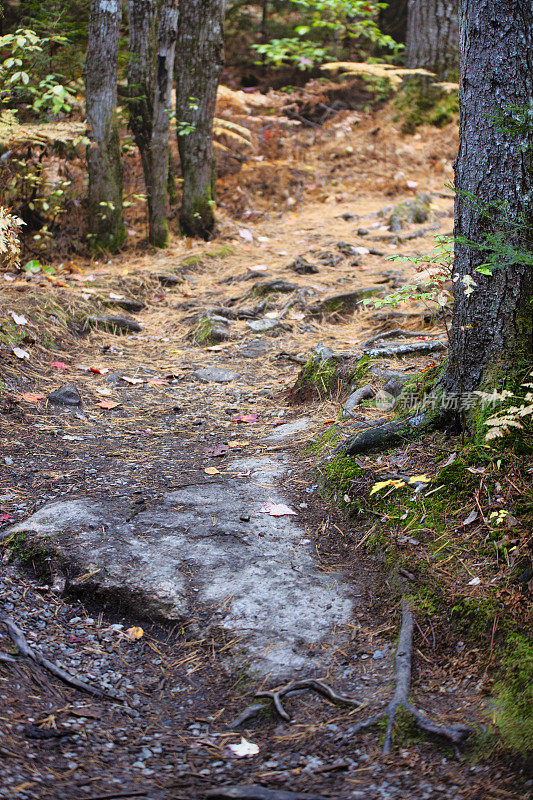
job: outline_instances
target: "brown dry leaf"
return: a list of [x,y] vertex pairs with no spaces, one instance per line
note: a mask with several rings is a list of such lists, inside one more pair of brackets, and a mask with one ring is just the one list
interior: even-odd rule
[[145,383],[144,379],[125,376],[120,376],[121,380],[126,382],[131,385],[137,385]]
[[217,468],[213,467],[208,467],[204,469],[204,473],[208,475],[211,475],[220,474],[220,472]]
[[43,394],[33,393],[27,393],[22,395],[21,396],[22,400],[32,403],[37,402],[45,398],[47,396]]
[[234,448],[240,448],[249,445],[250,443],[249,441],[245,441],[236,440],[228,442],[228,447],[233,449]]
[[120,402],[116,402],[107,400],[105,400],[95,404],[99,407],[110,410],[122,405]]

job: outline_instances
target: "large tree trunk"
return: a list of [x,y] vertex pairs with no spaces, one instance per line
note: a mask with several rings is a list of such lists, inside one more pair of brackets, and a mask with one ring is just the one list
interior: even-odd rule
[[116,112],[117,96],[117,68],[118,46],[122,9],[120,0],[92,0],[88,36],[88,45],[84,73],[86,89],[86,112],[90,143],[87,149],[87,161],[89,180],[89,227],[92,245],[97,248],[116,251],[124,241],[125,235],[122,212],[122,165]]
[[[499,128],[490,117],[514,105],[527,114],[533,106],[533,10],[530,0],[462,0],[461,18],[460,145],[456,163],[455,235],[483,244],[487,235],[506,227],[505,243],[520,251],[532,250],[533,192],[531,121],[529,116],[529,131],[516,135]],[[514,263],[502,253],[491,278],[476,272],[476,268],[487,261],[487,254],[456,241],[454,267],[454,309],[449,356],[444,377],[444,388],[449,392],[465,393],[492,386],[501,378],[519,374],[519,370],[533,363],[532,268],[522,263]],[[489,205],[502,202],[508,205],[504,215]],[[476,195],[480,202],[474,204],[466,192]],[[475,281],[472,294],[467,287],[469,280]],[[523,225],[515,230],[508,220]]]
[[181,0],[178,24],[176,114],[178,142],[183,179],[180,218],[181,229],[185,234],[207,238],[214,227],[215,167],[212,143],[212,131],[218,83],[223,64],[223,25],[225,0]]
[[149,223],[149,241],[156,246],[163,247],[168,244],[167,191],[169,160],[169,116],[178,12],[175,0],[129,0],[128,7],[130,38],[130,60],[128,68],[128,78],[130,98],[130,125],[141,156],[147,196]]
[[459,66],[459,27],[458,23],[459,7],[459,0],[408,0],[407,36],[406,45],[406,64],[408,68],[423,68],[435,73],[441,79],[453,80],[457,78]]

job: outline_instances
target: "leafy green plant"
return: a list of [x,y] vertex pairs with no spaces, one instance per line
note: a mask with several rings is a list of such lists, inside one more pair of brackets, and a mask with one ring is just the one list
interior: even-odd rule
[[329,55],[337,55],[338,45],[341,40],[350,41],[355,45],[364,42],[398,51],[401,46],[396,44],[391,37],[382,33],[377,24],[377,14],[388,4],[369,0],[291,0],[303,23],[294,28],[294,36],[274,39],[267,43],[253,45],[253,49],[267,62],[277,67],[290,63],[302,70],[308,69],[327,60]]
[[52,73],[48,73],[43,77],[38,65],[37,58],[51,42],[60,46],[68,41],[65,37],[57,35],[42,38],[30,29],[19,28],[14,32],[0,37],[0,51],[6,51],[10,54],[0,62],[0,83],[4,88],[0,95],[0,101],[3,106],[17,109],[23,106],[32,110],[36,117],[41,117],[47,113],[54,115],[70,112],[75,101],[74,95],[65,84],[63,76]]

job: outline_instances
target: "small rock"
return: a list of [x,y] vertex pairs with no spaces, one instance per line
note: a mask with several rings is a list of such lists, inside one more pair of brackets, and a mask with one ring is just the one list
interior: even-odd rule
[[369,232],[368,230],[363,228],[359,228],[356,233],[360,236],[365,236],[369,234]]
[[319,303],[309,308],[309,310],[313,316],[346,316],[352,314],[361,303],[363,299],[381,293],[384,287],[378,286],[368,286],[346,293],[335,295],[325,298]]
[[52,391],[47,398],[50,403],[60,405],[73,407],[82,406],[82,399],[76,387],[65,385],[59,389]]
[[315,274],[319,272],[319,268],[307,261],[303,258],[298,256],[292,263],[286,267],[299,274]]
[[109,306],[117,306],[131,313],[135,313],[141,311],[146,307],[144,303],[140,301],[125,298],[120,300],[108,299],[104,300],[104,303]]
[[202,368],[197,370],[192,374],[202,382],[229,383],[239,377],[237,373],[224,369],[213,367],[208,367],[206,368]]
[[406,201],[395,207],[389,218],[389,227],[392,232],[399,232],[410,223],[419,224],[426,222],[429,218],[431,214],[431,198],[426,194],[421,194],[414,200],[410,201]]
[[297,285],[283,279],[276,279],[271,281],[253,284],[252,292],[258,296],[264,296],[271,293],[290,293],[298,289]]
[[281,329],[281,326],[278,320],[262,319],[257,320],[253,320],[246,323],[246,326],[253,331],[258,333],[263,332],[272,331],[275,329]]
[[131,318],[112,315],[105,315],[103,316],[89,316],[87,319],[87,324],[94,327],[104,329],[114,333],[140,332],[142,329],[140,324],[135,320]]
[[379,660],[385,657],[383,651],[379,650],[376,650],[373,654],[373,656],[372,656],[374,660]]
[[266,437],[266,441],[275,443],[280,442],[293,435],[308,428],[310,422],[309,418],[303,418],[293,422],[284,424],[279,426],[271,433]]
[[255,358],[266,355],[270,351],[271,347],[264,339],[255,339],[245,344],[237,350],[239,356],[246,358]]
[[160,273],[152,276],[159,281],[162,285],[168,287],[172,287],[183,283],[183,277],[179,275],[174,275],[166,273]]

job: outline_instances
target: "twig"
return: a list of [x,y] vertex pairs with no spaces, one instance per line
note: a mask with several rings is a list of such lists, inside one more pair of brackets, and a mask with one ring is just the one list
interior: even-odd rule
[[396,682],[395,692],[386,709],[365,721],[358,723],[350,729],[352,734],[370,726],[387,715],[388,723],[383,748],[383,755],[389,754],[392,746],[392,736],[395,716],[399,707],[403,706],[414,718],[419,727],[427,732],[445,737],[457,745],[462,743],[471,733],[471,729],[465,726],[455,725],[440,725],[434,722],[423,713],[412,705],[408,700],[411,682],[412,645],[414,621],[408,601],[404,600],[402,604],[402,622],[395,660]]
[[228,729],[233,729],[256,717],[265,709],[265,705],[261,703],[255,703],[246,708],[231,722],[225,727]]
[[318,680],[312,679],[305,679],[291,682],[275,690],[271,691],[258,692],[255,696],[268,698],[272,701],[279,716],[286,721],[290,721],[290,716],[284,709],[281,702],[281,698],[291,693],[306,690],[311,690],[320,694],[328,699],[335,704],[362,705],[362,701],[336,693],[330,686]]
[[23,633],[12,620],[0,614],[0,621],[6,625],[10,636],[21,654],[47,670],[66,684],[92,695],[100,698],[107,697],[116,700],[121,700],[115,694],[93,686],[71,675],[30,647]]

